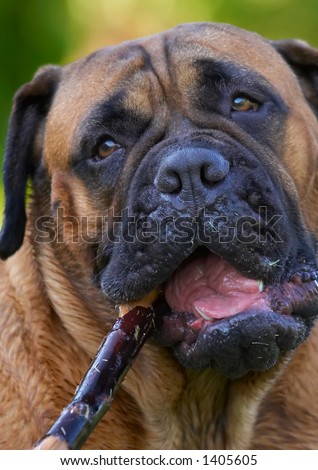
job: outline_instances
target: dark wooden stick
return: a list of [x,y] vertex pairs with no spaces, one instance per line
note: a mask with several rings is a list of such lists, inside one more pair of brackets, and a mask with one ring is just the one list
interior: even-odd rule
[[60,416],[47,433],[37,444],[35,449],[39,450],[50,449],[80,449],[111,405],[118,388],[148,336],[154,324],[154,311],[152,307],[136,306],[126,312],[122,312],[122,317],[118,318],[111,330],[104,340],[102,344],[70,403],[65,407]]

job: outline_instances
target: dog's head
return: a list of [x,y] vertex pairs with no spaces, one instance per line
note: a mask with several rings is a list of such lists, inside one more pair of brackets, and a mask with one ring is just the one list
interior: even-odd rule
[[[155,341],[172,349],[181,363],[190,368],[214,366],[232,378],[254,370],[264,370],[273,366],[281,353],[294,349],[307,337],[318,310],[316,247],[318,228],[318,195],[317,161],[318,148],[317,99],[318,52],[300,41],[268,42],[255,35],[230,26],[211,24],[190,24],[147,38],[104,49],[65,67],[45,67],[17,93],[8,134],[4,179],[7,200],[1,242],[1,256],[6,259],[22,245],[25,228],[25,191],[27,178],[31,175],[38,206],[44,207],[40,215],[51,216],[59,229],[74,217],[81,229],[80,240],[63,239],[61,245],[77,244],[76,253],[90,264],[99,287],[113,304],[138,299],[159,285],[165,303],[164,314],[159,315]],[[46,204],[41,205],[41,194],[44,201],[50,196],[50,215]]]

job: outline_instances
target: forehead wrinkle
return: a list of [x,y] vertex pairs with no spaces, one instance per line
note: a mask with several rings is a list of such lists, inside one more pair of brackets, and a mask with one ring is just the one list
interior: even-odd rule
[[159,91],[151,79],[148,73],[141,73],[140,71],[135,73],[133,79],[129,79],[129,85],[126,89],[120,104],[129,111],[139,115],[144,119],[151,119],[155,98],[155,91],[157,95]]
[[291,100],[291,95],[301,97],[302,93],[298,81],[293,72],[280,55],[268,42],[256,34],[233,27],[211,24],[213,25],[198,25],[201,27],[192,29],[192,34],[185,28],[178,29],[174,32],[175,37],[170,46],[170,52],[174,65],[181,70],[186,70],[187,66],[190,66],[194,59],[205,59],[224,60],[231,61],[239,67],[252,69],[268,80],[286,102]]
[[227,59],[212,59],[209,57],[205,58],[197,59],[193,62],[193,66],[199,69],[201,79],[210,79],[212,82],[214,87],[221,92],[226,92],[228,89],[227,81],[233,83],[238,87],[243,86],[241,91],[250,90],[261,91],[265,93],[270,93],[275,99],[283,104],[284,102],[277,91],[273,84],[262,75],[250,67],[245,67]]

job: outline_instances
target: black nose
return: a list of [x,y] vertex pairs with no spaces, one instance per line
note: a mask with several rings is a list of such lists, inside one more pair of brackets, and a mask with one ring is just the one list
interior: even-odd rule
[[183,191],[190,191],[194,192],[202,190],[203,187],[209,187],[225,178],[229,170],[229,163],[224,159],[220,153],[215,150],[208,149],[200,147],[188,147],[184,149],[178,149],[164,158],[160,164],[157,175],[155,179],[155,185],[161,193],[172,193],[177,194]]

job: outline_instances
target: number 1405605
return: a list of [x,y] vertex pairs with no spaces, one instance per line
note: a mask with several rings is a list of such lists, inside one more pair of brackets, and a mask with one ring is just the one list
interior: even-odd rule
[[203,455],[203,465],[209,465],[230,466],[253,466],[257,465],[257,460],[256,455],[242,454],[216,454],[212,455]]

